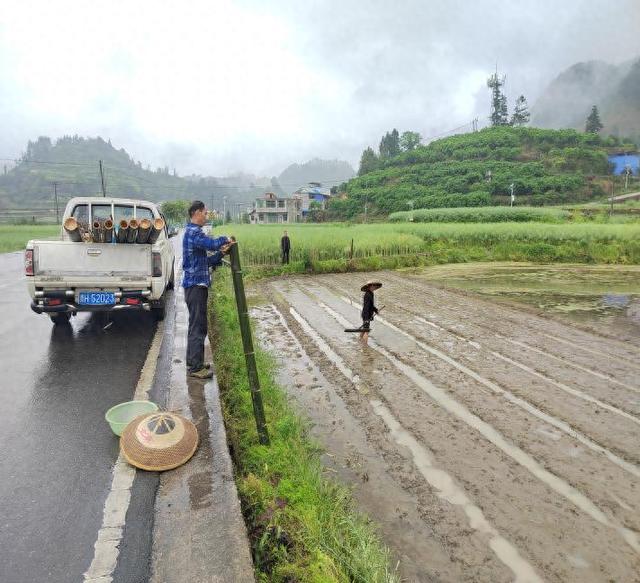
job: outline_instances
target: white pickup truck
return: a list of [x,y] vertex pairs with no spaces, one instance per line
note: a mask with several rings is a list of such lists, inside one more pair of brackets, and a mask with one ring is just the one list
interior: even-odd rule
[[32,299],[31,307],[34,312],[47,314],[55,324],[63,324],[80,311],[150,310],[159,321],[165,317],[166,291],[174,287],[174,253],[165,221],[157,205],[148,201],[116,198],[80,197],[69,200],[64,214],[60,240],[30,240],[25,249],[25,271],[28,289]]

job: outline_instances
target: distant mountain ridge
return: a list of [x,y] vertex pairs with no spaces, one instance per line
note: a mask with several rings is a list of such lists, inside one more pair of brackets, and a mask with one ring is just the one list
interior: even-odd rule
[[320,182],[324,186],[331,188],[349,180],[357,174],[349,162],[338,160],[326,160],[315,158],[305,163],[301,164],[294,163],[287,167],[277,178],[278,183],[286,193],[293,193],[298,187],[303,186],[311,182]]
[[598,107],[604,127],[602,133],[631,138],[636,142],[640,142],[640,57],[619,65],[608,64],[601,61],[593,61],[576,63],[558,75],[549,85],[531,109],[532,116],[531,125],[544,128],[573,128],[583,132],[586,120],[593,105]]
[[13,168],[5,166],[0,178],[0,208],[51,207],[56,191],[61,205],[74,196],[93,196],[102,194],[102,189],[98,161],[103,162],[107,196],[148,199],[159,202],[178,199],[201,199],[214,208],[222,209],[224,205],[250,201],[264,192],[268,179],[242,175],[221,178],[196,176],[180,177],[174,169],[167,167],[153,169],[132,158],[123,148],[117,149],[101,137],[87,138],[76,135],[63,137],[53,141],[49,137],[41,136],[35,141],[29,141],[26,150]]

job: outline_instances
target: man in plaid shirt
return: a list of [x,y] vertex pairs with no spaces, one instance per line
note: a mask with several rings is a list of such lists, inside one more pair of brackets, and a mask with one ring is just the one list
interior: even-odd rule
[[[184,294],[189,313],[188,340],[187,344],[186,361],[189,376],[201,379],[212,378],[213,374],[209,364],[204,364],[204,341],[207,334],[207,308],[208,290],[211,284],[210,267],[214,268],[222,264],[222,256],[227,250],[232,240],[225,236],[214,238],[206,236],[201,228],[207,220],[207,210],[204,203],[200,201],[193,201],[189,209],[190,222],[186,226],[183,241],[183,282]],[[214,251],[213,255],[208,255],[206,251]]]

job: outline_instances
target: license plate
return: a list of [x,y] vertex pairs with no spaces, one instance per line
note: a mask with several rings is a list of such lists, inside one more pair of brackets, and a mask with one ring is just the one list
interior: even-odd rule
[[114,292],[85,291],[87,292],[80,292],[78,302],[82,305],[115,305],[115,296]]

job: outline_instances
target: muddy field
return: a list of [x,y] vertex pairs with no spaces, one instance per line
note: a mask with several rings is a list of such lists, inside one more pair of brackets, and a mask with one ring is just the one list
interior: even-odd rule
[[376,521],[405,581],[528,581],[623,582],[640,581],[640,344],[616,341],[546,317],[496,303],[467,292],[458,292],[431,285],[416,275],[383,272],[372,276],[385,284],[376,294],[376,304],[386,306],[374,323],[368,347],[360,345],[357,335],[343,333],[345,327],[359,326],[360,287],[367,273],[293,278],[264,284],[252,312],[261,344],[278,355],[281,381],[313,424],[313,433],[325,448],[326,473],[352,485],[360,507]]

